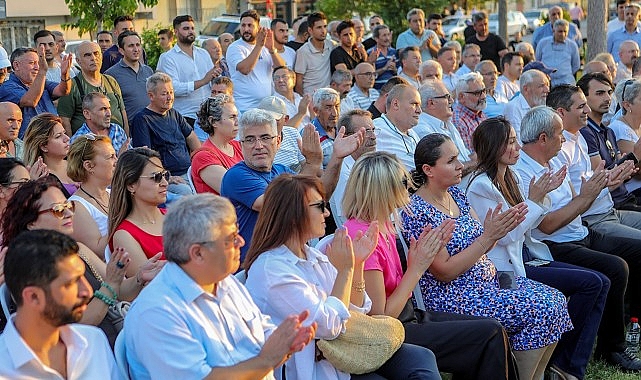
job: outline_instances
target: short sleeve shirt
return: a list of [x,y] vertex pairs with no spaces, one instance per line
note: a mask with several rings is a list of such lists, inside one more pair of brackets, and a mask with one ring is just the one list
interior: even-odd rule
[[239,142],[235,140],[230,141],[230,144],[233,148],[234,153],[233,156],[229,156],[223,152],[208,139],[207,139],[199,150],[193,155],[192,164],[192,175],[195,189],[197,193],[210,192],[219,195],[214,189],[204,182],[200,175],[200,172],[211,165],[218,165],[228,170],[243,159],[242,149]]
[[[23,138],[30,121],[33,117],[41,113],[46,112],[58,114],[53,102],[53,91],[59,84],[51,81],[46,81],[43,93],[36,107],[20,107],[22,111],[23,119],[19,132],[19,138]],[[25,95],[29,88],[13,73],[11,73],[8,80],[0,86],[0,101],[5,101],[14,103],[19,105],[21,98]]]
[[492,60],[497,67],[502,67],[500,64],[500,57],[498,52],[502,50],[507,49],[506,45],[503,39],[499,36],[490,32],[487,37],[484,41],[479,41],[475,34],[470,37],[466,39],[466,44],[472,43],[476,44],[480,47],[481,53],[481,60]]

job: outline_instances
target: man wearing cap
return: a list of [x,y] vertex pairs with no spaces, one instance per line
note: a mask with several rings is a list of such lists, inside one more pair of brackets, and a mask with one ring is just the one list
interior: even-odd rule
[[9,70],[11,66],[11,64],[8,58],[8,55],[4,47],[0,46],[0,84],[4,83],[8,78]]
[[269,96],[262,99],[258,106],[258,108],[266,111],[272,115],[276,121],[278,134],[281,136],[281,144],[274,158],[274,163],[288,167],[294,171],[299,171],[301,166],[305,161],[305,157],[302,154],[299,148],[299,144],[302,144],[302,139],[297,129],[287,126],[290,119],[287,113],[287,109],[284,101],[277,97],[273,96]]
[[554,35],[550,37],[546,37],[541,40],[536,50],[536,60],[540,61],[549,66],[558,68],[554,73],[550,74],[552,86],[563,84],[575,84],[575,75],[580,67],[580,57],[577,45],[567,38],[570,23],[565,20],[561,19],[554,22]]
[[521,92],[506,104],[504,110],[504,117],[509,120],[517,135],[517,141],[521,141],[520,133],[521,127],[521,121],[527,112],[532,108],[538,106],[545,105],[547,96],[550,90],[550,82],[548,76],[540,70],[531,69],[533,70],[524,71],[519,80],[520,84]]

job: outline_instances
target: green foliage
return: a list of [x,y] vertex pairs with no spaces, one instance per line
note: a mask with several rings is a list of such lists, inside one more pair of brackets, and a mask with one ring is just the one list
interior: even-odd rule
[[143,47],[147,58],[147,64],[155,70],[159,59],[160,54],[164,52],[163,51],[159,44],[157,34],[162,29],[171,29],[171,26],[158,24],[153,27],[148,29],[146,27],[141,34],[142,42]]
[[70,12],[71,17],[76,20],[71,23],[63,24],[64,29],[77,29],[79,36],[87,32],[93,35],[94,32],[104,29],[109,29],[113,27],[113,18],[122,15],[133,15],[137,8],[139,3],[148,7],[155,6],[159,0],[65,0]]

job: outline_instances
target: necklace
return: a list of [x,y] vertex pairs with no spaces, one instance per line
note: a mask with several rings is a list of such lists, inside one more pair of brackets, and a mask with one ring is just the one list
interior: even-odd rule
[[448,199],[448,205],[446,206],[442,203],[436,199],[436,198],[433,194],[432,196],[433,200],[438,204],[448,211],[450,217],[454,216],[453,215],[453,213],[451,209],[451,198],[448,193],[447,197]]
[[107,215],[109,214],[108,210],[108,206],[105,205],[95,197],[89,193],[84,189],[80,185],[79,189],[85,194],[89,197],[96,202],[96,203]]

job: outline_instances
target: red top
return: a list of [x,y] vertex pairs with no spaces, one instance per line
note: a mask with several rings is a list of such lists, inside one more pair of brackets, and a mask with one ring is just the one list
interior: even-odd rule
[[[121,230],[128,232],[140,245],[147,258],[151,258],[159,252],[163,252],[163,240],[162,235],[153,235],[146,232],[128,220],[123,220],[120,225],[113,232]],[[113,238],[109,243],[110,249],[113,253]],[[166,209],[159,209],[163,215],[166,213]],[[165,260],[164,252],[160,259]]]
[[204,182],[200,176],[200,172],[207,167],[211,165],[220,165],[226,169],[230,168],[239,162],[243,160],[242,150],[239,142],[235,140],[231,140],[229,144],[233,146],[234,155],[230,157],[223,152],[208,139],[202,144],[202,146],[194,155],[192,159],[192,180],[197,193],[209,192],[218,195],[220,194]]

